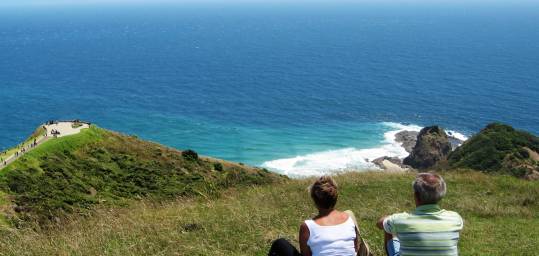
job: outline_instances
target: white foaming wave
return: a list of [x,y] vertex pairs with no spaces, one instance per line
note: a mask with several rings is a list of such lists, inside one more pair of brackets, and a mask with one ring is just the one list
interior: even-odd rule
[[399,132],[404,131],[420,131],[422,127],[415,125],[407,125],[396,123],[382,123],[393,130],[384,133],[384,139],[380,147],[363,149],[353,148],[347,148],[313,153],[296,157],[280,159],[264,162],[262,166],[278,173],[297,178],[312,176],[319,176],[327,174],[334,174],[342,172],[351,171],[380,170],[380,168],[370,161],[384,156],[404,158],[409,154],[395,139],[395,135]]
[[401,131],[415,131],[419,132],[423,127],[417,125],[411,124],[405,124],[390,122],[382,122],[382,124],[388,127],[395,129],[397,133]]
[[360,150],[353,148],[343,148],[345,149],[332,150],[314,153],[301,156],[297,156],[292,158],[279,159],[265,162],[262,166],[282,174],[292,177],[297,177],[318,176],[326,174],[331,174],[360,169],[376,169],[376,166],[372,163],[370,163],[366,157],[370,155],[373,156],[378,155],[382,152],[376,152],[378,149],[364,149]]
[[[318,152],[290,158],[280,159],[264,162],[262,166],[276,172],[295,178],[314,176],[318,176],[343,172],[352,171],[381,170],[380,168],[370,161],[385,156],[403,158],[407,157],[409,154],[396,139],[395,135],[402,131],[414,131],[419,132],[423,127],[411,124],[404,124],[389,122],[381,123],[392,129],[384,134],[384,139],[379,147],[363,149],[353,148],[348,148]],[[451,136],[463,141],[469,138],[463,134],[452,130],[446,130],[447,135]]]
[[[407,125],[402,124],[398,123],[388,122],[384,122],[383,124],[389,127],[391,127],[397,129],[397,131],[392,131],[389,133],[394,133],[393,135],[401,131],[414,131],[419,132],[423,127],[411,124]],[[447,136],[453,137],[459,140],[464,141],[468,140],[468,136],[467,136],[462,133],[452,130],[445,130]]]
[[446,130],[446,134],[449,136],[453,137],[459,140],[464,141],[468,140],[468,137],[465,135],[456,131],[450,130]]
[[413,131],[418,132],[423,128],[416,125],[406,125],[397,123],[387,122],[382,123],[387,126],[395,129],[388,132],[384,133],[384,141],[385,145],[381,146],[391,147],[389,148],[393,149],[390,154],[378,156],[379,157],[386,156],[393,157],[406,158],[409,154],[405,149],[400,143],[396,141],[396,134],[403,131]]

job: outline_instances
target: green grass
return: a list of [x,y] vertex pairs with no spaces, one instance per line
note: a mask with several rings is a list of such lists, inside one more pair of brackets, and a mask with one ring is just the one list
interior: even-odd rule
[[[41,160],[42,158],[52,154],[61,153],[67,151],[73,151],[84,145],[91,143],[99,142],[106,131],[95,126],[91,126],[90,128],[84,129],[78,134],[48,140],[29,152],[25,154],[16,161],[0,171],[0,176],[14,169],[20,169],[33,168],[40,169]],[[29,139],[28,142],[34,139]]]
[[[0,252],[4,255],[266,255],[271,241],[279,237],[290,238],[296,245],[299,224],[316,212],[306,191],[311,180],[288,180],[273,185],[245,186],[224,190],[220,197],[211,198],[199,197],[182,198],[158,203],[150,200],[141,200],[124,207],[102,207],[87,218],[75,217],[60,227],[39,231],[32,229],[19,229],[3,230],[0,242]],[[448,184],[448,193],[441,206],[459,212],[465,220],[465,226],[461,236],[460,249],[461,255],[534,255],[539,249],[539,182],[530,182],[504,175],[488,175],[470,171],[442,172]],[[411,186],[414,174],[393,174],[374,172],[347,174],[337,177],[340,188],[340,197],[337,207],[341,209],[352,209],[356,214],[362,231],[377,256],[382,254],[382,233],[374,227],[375,220],[382,215],[413,209]]]
[[[180,151],[92,126],[78,134],[49,140],[23,156],[3,170],[0,175],[0,191],[7,195],[1,206],[3,215],[12,226],[20,227],[24,226],[41,227],[61,222],[71,215],[86,216],[92,213],[93,208],[101,205],[112,206],[122,206],[137,198],[152,198],[157,201],[166,200],[180,196],[192,196],[199,195],[205,197],[217,196],[221,189],[233,186],[270,183],[283,178],[263,170],[202,157],[197,159],[185,158]],[[221,171],[215,170],[215,165],[219,161],[224,167]]]
[[8,157],[14,154],[19,150],[18,146],[27,146],[33,143],[34,139],[36,139],[40,137],[45,135],[45,130],[40,126],[22,143],[16,146],[17,147],[10,148],[4,151],[0,152],[0,158],[4,159],[4,160]]

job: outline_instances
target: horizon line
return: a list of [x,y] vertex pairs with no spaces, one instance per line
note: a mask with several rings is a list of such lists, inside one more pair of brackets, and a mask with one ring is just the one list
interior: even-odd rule
[[246,5],[271,4],[290,4],[294,5],[303,4],[321,4],[325,5],[346,4],[378,4],[382,5],[393,4],[421,4],[436,5],[440,4],[444,5],[449,4],[453,5],[497,4],[506,4],[514,5],[531,3],[538,4],[535,0],[522,0],[509,3],[503,0],[335,0],[330,2],[322,0],[5,0],[0,2],[0,7],[36,7],[59,6],[68,6],[123,5],[150,5],[173,4],[205,5],[206,4],[231,5],[245,4]]

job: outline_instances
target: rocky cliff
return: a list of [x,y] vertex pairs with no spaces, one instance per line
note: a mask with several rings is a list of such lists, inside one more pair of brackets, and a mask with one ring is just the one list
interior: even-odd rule
[[432,167],[442,160],[446,159],[452,148],[448,137],[444,130],[439,126],[430,126],[422,129],[417,136],[417,141],[409,156],[404,159],[403,163],[417,169],[424,169]]

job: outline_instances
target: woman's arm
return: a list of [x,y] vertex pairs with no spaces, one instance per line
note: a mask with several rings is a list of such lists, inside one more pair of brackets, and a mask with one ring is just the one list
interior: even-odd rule
[[359,227],[356,227],[356,238],[354,240],[354,247],[356,252],[360,251],[359,250],[360,245],[359,238]]
[[309,246],[307,244],[310,234],[309,230],[306,224],[304,223],[302,223],[300,227],[299,236],[300,251],[302,255],[303,256],[312,256],[312,253]]

